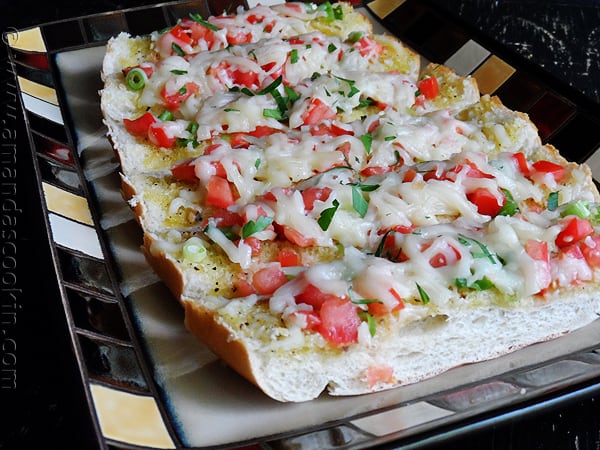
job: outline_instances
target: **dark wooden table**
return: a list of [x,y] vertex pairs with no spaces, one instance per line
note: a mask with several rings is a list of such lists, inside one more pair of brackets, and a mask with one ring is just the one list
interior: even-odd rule
[[[53,273],[48,272],[51,262],[39,199],[23,125],[19,119],[15,82],[2,47],[0,75],[2,80],[0,115],[2,145],[16,145],[18,150],[18,192],[12,217],[17,223],[2,223],[2,262],[14,261],[15,267],[4,268],[3,274],[12,273],[16,276],[15,292],[2,289],[2,314],[2,320],[16,320],[0,327],[2,343],[0,406],[5,415],[0,421],[0,449],[60,448],[65,449],[92,449],[98,446],[71,345],[63,309]],[[532,62],[594,103],[600,103],[600,2],[589,0],[511,0],[429,0],[457,19]],[[600,394],[572,398],[572,399],[527,416],[484,427],[431,448],[458,449],[572,449],[583,450],[600,449]],[[2,7],[0,30],[19,29],[44,22],[151,3],[146,0],[90,0],[85,2],[13,0]],[[16,245],[5,245],[16,240]]]

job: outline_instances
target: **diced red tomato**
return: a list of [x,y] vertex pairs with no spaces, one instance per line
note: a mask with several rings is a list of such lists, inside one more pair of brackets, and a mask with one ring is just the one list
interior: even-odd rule
[[558,234],[555,240],[556,245],[560,248],[563,248],[576,243],[593,234],[594,233],[594,229],[591,223],[586,219],[575,216],[568,217],[562,222],[564,223],[563,228]]
[[207,27],[195,21],[191,20],[183,22],[190,32],[190,36],[192,39],[194,44],[198,44],[202,42],[206,43],[207,48],[210,49],[213,47],[216,41],[216,36],[214,31]]
[[565,168],[561,165],[550,161],[544,160],[533,162],[532,167],[532,172],[535,172],[543,174],[551,174],[556,182],[559,183],[564,180],[565,176]]
[[332,191],[330,187],[313,187],[305,189],[303,192],[302,190],[302,195],[306,211],[311,211],[314,207],[314,203],[317,201],[326,201],[329,197]]
[[439,85],[436,77],[431,76],[424,78],[417,83],[417,87],[419,91],[427,100],[431,100],[435,98],[439,93]]
[[311,127],[310,131],[311,135],[316,136],[328,136],[335,137],[345,135],[354,135],[354,131],[350,128],[345,128],[340,125],[335,123],[327,124],[323,123],[319,123]]
[[280,287],[288,281],[284,272],[277,266],[269,266],[256,271],[252,278],[252,284],[256,290],[257,293],[263,295],[268,295],[273,293]]
[[187,100],[191,96],[196,93],[199,89],[198,85],[192,82],[189,82],[175,92],[167,92],[167,84],[163,87],[160,94],[164,102],[167,109],[171,111],[177,110],[183,102]]
[[406,183],[414,181],[417,176],[417,172],[415,169],[409,168],[404,174],[403,178],[403,182],[407,182]]
[[307,109],[302,115],[302,120],[305,125],[315,125],[319,124],[325,120],[332,120],[336,118],[336,112],[329,106],[317,97],[311,99]]
[[448,246],[447,252],[441,252],[437,253],[430,258],[429,263],[432,267],[436,268],[443,267],[453,264],[461,259],[461,255],[459,251],[452,246]]
[[596,235],[585,238],[581,243],[581,248],[584,256],[589,265],[593,268],[600,268],[600,235]]
[[257,293],[254,287],[244,276],[240,276],[235,278],[233,282],[233,289],[234,297],[244,297]]
[[359,52],[361,56],[365,57],[373,55],[378,55],[382,53],[384,49],[383,45],[378,42],[372,38],[368,36],[363,36],[353,45]]
[[578,244],[572,244],[561,248],[557,258],[552,261],[556,266],[555,274],[559,285],[566,286],[583,281],[588,281],[592,279],[593,275],[592,271],[586,260],[581,248]]
[[310,247],[316,245],[316,238],[308,238],[303,235],[298,231],[293,228],[287,226],[283,226],[283,232],[284,236],[291,242],[301,247]]
[[338,297],[332,294],[324,292],[314,285],[309,283],[302,293],[298,294],[295,298],[296,303],[299,304],[303,303],[312,306],[315,311],[319,311],[325,301],[338,298]]
[[532,239],[529,239],[526,243],[525,250],[528,255],[533,259],[537,261],[549,261],[549,256],[548,243],[544,241],[540,241]]
[[194,41],[188,28],[184,28],[181,24],[177,24],[168,32],[179,41],[183,43],[188,45],[192,45]]
[[244,222],[242,216],[235,212],[230,211],[227,209],[218,207],[220,208],[214,208],[207,212],[204,216],[202,223],[202,227],[207,227],[209,219],[213,219],[212,220],[215,226],[220,228],[223,227],[242,226]]
[[503,201],[498,204],[498,198],[486,188],[476,188],[475,190],[467,194],[467,199],[475,205],[480,214],[486,215],[494,217],[500,212],[507,199],[502,195]]
[[148,137],[151,142],[160,147],[169,148],[173,147],[176,141],[177,137],[172,135],[168,133],[163,122],[153,122],[148,129]]
[[250,247],[251,249],[252,256],[259,256],[261,252],[262,242],[261,240],[253,236],[249,236],[244,239],[244,243]]
[[274,128],[268,126],[260,125],[253,130],[248,132],[243,132],[235,133],[231,134],[230,144],[232,148],[247,148],[251,143],[245,138],[251,136],[249,137],[261,138],[275,133],[281,130]]
[[371,366],[367,369],[366,378],[368,384],[371,390],[379,383],[392,383],[394,380],[393,368],[391,366],[383,365],[377,366]]
[[222,177],[213,174],[209,180],[206,186],[207,191],[206,202],[211,205],[223,208],[227,208],[235,203],[235,197],[231,186],[228,180]]
[[525,176],[529,176],[530,172],[529,162],[528,162],[524,153],[522,152],[516,152],[518,153],[513,153],[511,156],[514,162],[516,163],[517,167],[521,173],[521,174]]
[[327,300],[321,306],[320,313],[321,323],[319,327],[320,334],[329,342],[335,345],[342,345],[357,342],[358,338],[358,331],[361,321],[358,315],[356,306],[348,300],[335,297]]
[[171,168],[171,175],[178,180],[188,182],[194,182],[198,181],[195,171],[195,158],[191,158],[178,163]]
[[249,43],[252,41],[252,35],[250,32],[239,31],[239,32],[234,34],[230,33],[228,33],[226,37],[228,44],[233,45],[239,45]]
[[364,177],[368,177],[380,175],[391,172],[394,169],[393,166],[367,166],[360,171],[360,175]]
[[291,37],[288,41],[289,44],[292,45],[303,45],[305,42],[301,38],[297,37]]
[[300,258],[298,253],[294,249],[288,248],[283,248],[278,255],[278,261],[282,267],[291,267],[300,265]]
[[245,19],[251,24],[261,23],[264,19],[265,17],[261,15],[253,14],[251,14]]
[[303,328],[307,330],[319,332],[318,331],[321,324],[321,320],[317,312],[311,311],[299,310],[301,311],[295,311],[293,314],[303,318],[307,324]]
[[128,132],[134,135],[139,136],[147,136],[150,125],[156,122],[158,120],[150,112],[146,112],[139,117],[135,119],[123,119],[124,126]]
[[552,272],[550,262],[550,256],[547,242],[530,239],[526,242],[525,249],[526,253],[534,260],[535,270],[532,272],[535,273],[535,279],[531,280],[527,280],[527,283],[533,283],[533,289],[535,294],[543,294],[552,281]]

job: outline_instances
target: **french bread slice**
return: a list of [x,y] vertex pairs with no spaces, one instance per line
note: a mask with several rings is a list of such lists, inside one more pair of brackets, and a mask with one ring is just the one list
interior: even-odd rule
[[[434,63],[420,70],[417,56],[392,37],[371,34],[370,28],[347,4],[335,4],[328,9],[294,4],[240,12],[225,25],[212,18],[222,36],[251,36],[248,42],[223,50],[216,38],[190,56],[208,59],[213,70],[232,55],[257,56],[274,45],[284,48],[289,63],[302,61],[304,52],[320,42],[337,61],[322,64],[314,74],[292,81],[266,74],[259,87],[250,79],[246,92],[227,81],[209,96],[200,91],[173,109],[171,121],[201,119],[184,144],[166,147],[150,143],[148,136],[132,134],[123,123],[150,111],[156,117],[168,104],[167,96],[155,104],[143,98],[143,92],[126,87],[123,69],[168,57],[183,64],[156,32],[150,37],[118,36],[109,43],[103,69],[102,109],[110,138],[121,161],[123,194],[144,232],[143,250],[148,261],[184,308],[186,327],[226,362],[277,401],[308,401],[327,391],[334,395],[355,395],[417,382],[460,365],[494,358],[533,343],[551,339],[590,323],[600,314],[599,196],[587,166],[567,162],[553,146],[542,145],[536,129],[526,115],[506,108],[497,97],[479,96],[475,81]],[[256,34],[249,27],[257,12],[294,18],[277,36]],[[202,111],[205,106],[219,111],[219,118],[242,112],[244,117],[212,123]],[[584,224],[583,236],[570,232],[574,222]],[[175,76],[188,76],[188,66],[175,67]],[[253,116],[241,103],[260,103]],[[328,112],[324,117],[306,119],[316,110]],[[370,61],[351,64],[358,52]],[[215,196],[214,180],[220,183],[223,196]]]

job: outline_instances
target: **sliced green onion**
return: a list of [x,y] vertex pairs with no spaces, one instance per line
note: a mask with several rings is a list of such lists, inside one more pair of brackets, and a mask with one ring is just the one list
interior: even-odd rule
[[192,236],[184,243],[182,252],[184,261],[192,263],[197,263],[203,260],[206,256],[206,250],[203,240],[195,236]]
[[170,111],[166,110],[165,109],[157,118],[163,121],[168,121],[173,120],[174,116],[173,115]]
[[568,205],[561,213],[561,217],[565,217],[571,215],[576,216],[580,218],[586,218],[590,217],[591,213],[588,203],[581,200],[575,202]]
[[322,211],[317,221],[317,222],[323,231],[327,231],[337,210],[339,206],[339,202],[335,198],[332,203],[333,206]]
[[354,31],[349,34],[347,40],[351,43],[355,43],[359,41],[364,35],[364,33],[360,31]]
[[126,76],[126,83],[130,89],[136,91],[142,89],[145,85],[147,80],[147,76],[145,72],[140,68],[135,67],[131,69]]
[[547,208],[549,211],[553,211],[557,209],[559,204],[558,202],[559,198],[559,193],[557,192],[552,192],[548,195],[547,204]]

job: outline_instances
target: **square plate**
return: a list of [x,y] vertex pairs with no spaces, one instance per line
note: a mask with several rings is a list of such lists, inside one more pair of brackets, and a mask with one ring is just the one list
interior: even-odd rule
[[[45,212],[56,272],[75,350],[99,436],[104,445],[178,449],[262,445],[283,449],[322,448],[361,448],[387,443],[417,446],[532,411],[551,403],[600,388],[600,321],[560,339],[535,345],[492,361],[460,367],[427,381],[384,392],[355,397],[335,398],[325,395],[311,402],[287,405],[270,399],[219,361],[211,352],[185,331],[181,308],[146,263],[139,249],[141,233],[120,193],[119,166],[105,133],[99,107],[100,71],[106,40],[122,30],[138,35],[171,25],[191,11],[206,15],[224,10],[231,2],[192,2],[167,3],[66,20],[8,33],[5,37],[13,64]],[[446,64],[462,75],[474,75],[483,93],[498,95],[508,107],[527,112],[538,127],[544,141],[555,144],[571,160],[589,163],[595,173],[600,173],[600,160],[595,155],[600,143],[600,115],[595,107],[524,62],[465,30],[420,1],[375,1],[362,5],[378,28],[386,28],[420,53],[425,60]]]

